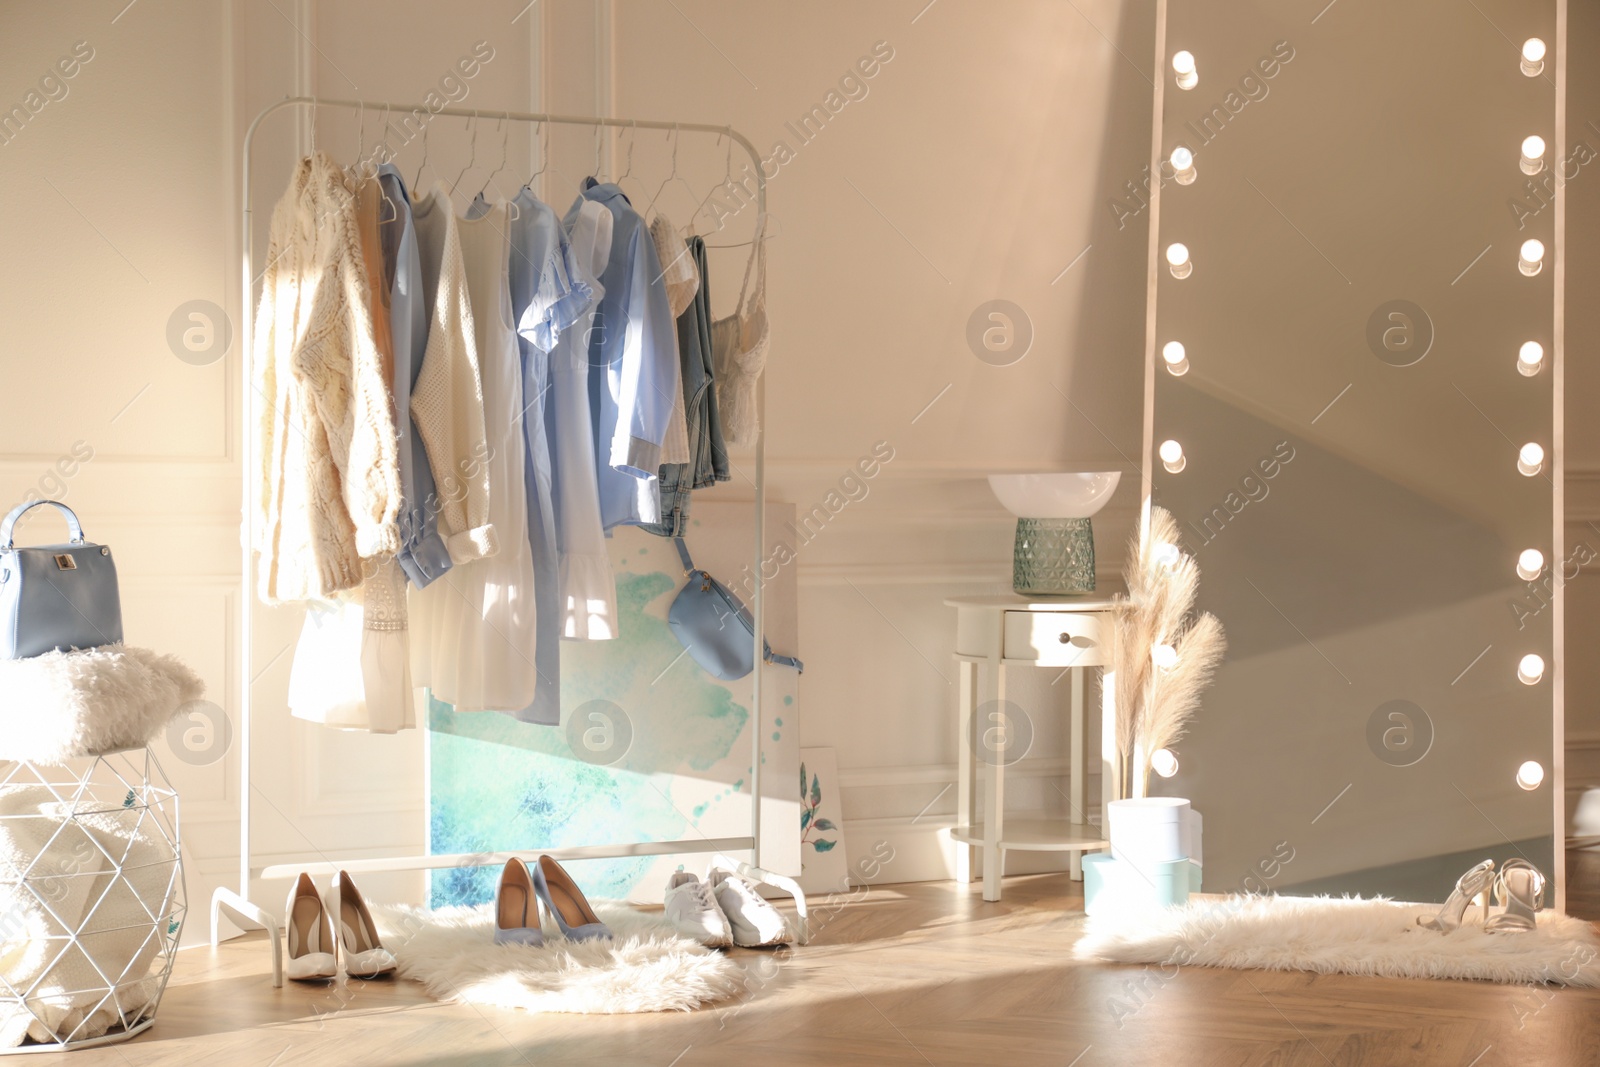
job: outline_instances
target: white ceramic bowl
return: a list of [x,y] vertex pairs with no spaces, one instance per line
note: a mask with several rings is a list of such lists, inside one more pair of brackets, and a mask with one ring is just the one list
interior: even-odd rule
[[1121,471],[1085,472],[988,475],[988,480],[992,490],[1001,503],[1018,518],[1052,519],[1089,518],[1098,513],[1111,498],[1120,480]]

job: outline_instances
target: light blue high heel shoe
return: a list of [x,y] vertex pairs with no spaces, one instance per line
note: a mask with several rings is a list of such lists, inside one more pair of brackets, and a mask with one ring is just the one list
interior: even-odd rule
[[539,898],[554,917],[564,936],[569,940],[578,941],[613,938],[613,933],[597,916],[576,884],[558,862],[548,855],[543,855],[532,870],[533,886]]
[[540,919],[539,902],[534,893],[534,879],[523,861],[515,857],[507,861],[498,883],[495,898],[496,925],[493,940],[498,945],[510,944],[542,947],[544,942]]

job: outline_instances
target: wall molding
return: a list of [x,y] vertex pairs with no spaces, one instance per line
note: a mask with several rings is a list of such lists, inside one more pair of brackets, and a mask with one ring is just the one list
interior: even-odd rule
[[1568,733],[1564,739],[1564,747],[1567,752],[1600,752],[1600,734]]
[[[919,785],[955,785],[959,768],[953,763],[915,765],[866,767],[839,770],[836,781],[840,789],[880,788]],[[1067,757],[1042,757],[1021,760],[1006,767],[1006,778],[1024,778],[1069,777],[1072,763]],[[1098,772],[1092,768],[1086,772],[1086,778],[1098,778]]]

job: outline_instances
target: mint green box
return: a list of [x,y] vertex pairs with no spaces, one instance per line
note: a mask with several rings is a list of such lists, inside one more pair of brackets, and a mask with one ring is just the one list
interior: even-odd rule
[[1202,867],[1187,859],[1149,864],[1143,871],[1128,861],[1116,858],[1107,852],[1084,855],[1082,863],[1085,911],[1088,916],[1110,910],[1149,910],[1186,903],[1191,892],[1199,892]]

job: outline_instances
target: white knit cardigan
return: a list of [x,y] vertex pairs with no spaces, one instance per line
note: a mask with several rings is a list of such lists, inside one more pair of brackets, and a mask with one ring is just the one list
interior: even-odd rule
[[301,161],[272,216],[267,263],[256,321],[253,353],[260,450],[259,493],[254,524],[261,598],[270,602],[325,598],[363,584],[362,560],[397,551],[400,543],[397,520],[401,499],[397,437],[392,405],[374,332],[368,280],[361,250],[354,184],[328,155],[319,152]]

